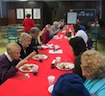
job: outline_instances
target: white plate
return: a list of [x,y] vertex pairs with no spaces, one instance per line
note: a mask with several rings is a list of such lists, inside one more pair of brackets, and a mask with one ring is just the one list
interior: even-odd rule
[[74,64],[70,62],[61,62],[57,64],[56,67],[61,70],[70,70],[74,68]]
[[38,65],[32,64],[25,64],[21,66],[20,66],[19,70],[22,72],[32,72],[32,70],[33,72],[32,67],[38,67]]
[[61,37],[56,36],[55,36],[52,38],[57,40],[62,38],[59,38]]
[[40,46],[44,49],[48,48],[48,46],[46,45],[42,45]]
[[40,59],[44,60],[48,58],[48,56],[44,54],[37,54],[31,58],[35,59],[33,60],[39,60]]
[[48,91],[51,93],[52,93],[54,85],[52,85],[48,87]]

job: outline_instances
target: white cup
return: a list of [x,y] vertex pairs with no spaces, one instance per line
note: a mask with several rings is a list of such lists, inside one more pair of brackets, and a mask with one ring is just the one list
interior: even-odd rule
[[55,76],[51,75],[49,77],[48,75],[48,80],[49,86],[54,84],[55,80]]
[[53,46],[55,47],[55,50],[58,50],[60,46],[58,45]]
[[56,57],[56,63],[59,63],[61,61],[61,57]]
[[32,66],[32,70],[34,74],[34,75],[38,73],[38,69],[39,67],[38,66],[34,66],[33,68]]

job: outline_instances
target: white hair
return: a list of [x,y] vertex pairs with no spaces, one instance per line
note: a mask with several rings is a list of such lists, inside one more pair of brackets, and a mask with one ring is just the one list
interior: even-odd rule
[[59,22],[55,21],[54,20],[53,25],[58,24],[58,23]]

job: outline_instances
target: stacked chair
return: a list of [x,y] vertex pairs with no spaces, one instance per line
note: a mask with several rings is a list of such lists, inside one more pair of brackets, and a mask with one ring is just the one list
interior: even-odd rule
[[97,42],[99,35],[99,28],[93,28],[91,31],[91,38],[92,48],[96,49],[97,51]]
[[18,34],[16,29],[8,29],[7,32],[7,36],[8,42],[9,44],[12,40],[13,41],[17,42],[18,38]]

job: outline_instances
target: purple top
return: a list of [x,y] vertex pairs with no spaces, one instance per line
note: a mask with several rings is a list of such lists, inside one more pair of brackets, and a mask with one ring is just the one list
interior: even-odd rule
[[0,84],[1,84],[6,80],[11,77],[15,75],[18,70],[15,66],[16,66],[16,64],[20,61],[18,60],[14,60],[11,62],[9,61],[5,54],[4,54],[0,56]]
[[46,30],[45,29],[41,36],[40,38],[43,45],[44,44],[49,43],[47,42],[51,40],[50,33],[50,32]]

